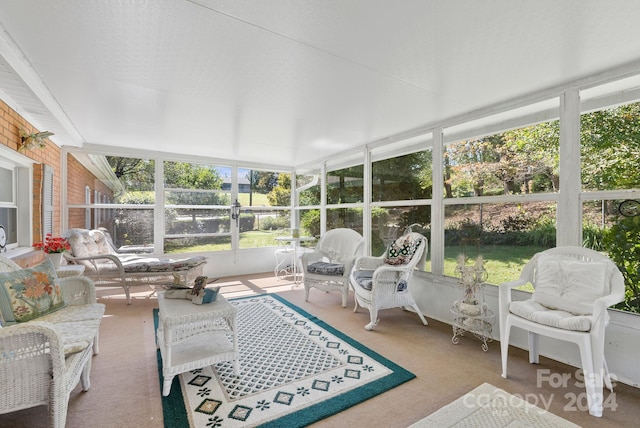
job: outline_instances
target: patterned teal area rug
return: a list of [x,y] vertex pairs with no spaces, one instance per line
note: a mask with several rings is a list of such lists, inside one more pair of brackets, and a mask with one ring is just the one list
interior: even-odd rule
[[[268,294],[230,300],[238,309],[238,321],[241,375],[235,376],[231,363],[222,363],[185,373],[174,378],[170,395],[162,398],[165,428],[194,427],[302,427],[337,413],[412,379],[414,375],[277,295]],[[162,387],[162,361],[158,350],[158,363],[160,383]],[[154,319],[157,329],[157,309],[154,309]]]

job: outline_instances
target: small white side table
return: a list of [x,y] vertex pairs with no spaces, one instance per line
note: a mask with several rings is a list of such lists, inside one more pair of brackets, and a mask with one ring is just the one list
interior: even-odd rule
[[237,329],[237,309],[233,306],[222,296],[218,295],[215,301],[208,304],[197,305],[186,299],[165,299],[165,292],[158,292],[159,322],[157,336],[158,346],[161,352],[164,380],[162,394],[165,397],[169,394],[173,378],[178,374],[226,361],[232,361],[236,375],[240,375]]
[[[285,242],[289,243],[292,247],[293,259],[292,274],[294,279],[294,283],[297,284],[299,283],[298,277],[301,273],[298,268],[298,253],[297,249],[299,244],[303,242],[311,242],[315,241],[315,238],[310,236],[301,236],[297,237],[289,236],[279,236],[274,238],[277,242]],[[279,269],[279,266],[276,266],[276,276]]]
[[79,276],[83,274],[85,270],[85,265],[62,265],[56,269],[56,273],[59,278],[66,277],[75,276]]

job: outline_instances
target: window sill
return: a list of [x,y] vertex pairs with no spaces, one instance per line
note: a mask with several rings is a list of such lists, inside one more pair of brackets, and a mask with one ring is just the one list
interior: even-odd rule
[[44,260],[45,256],[43,252],[39,250],[35,250],[31,247],[21,247],[12,249],[1,255],[10,259],[19,265],[24,268],[30,267],[40,263]]

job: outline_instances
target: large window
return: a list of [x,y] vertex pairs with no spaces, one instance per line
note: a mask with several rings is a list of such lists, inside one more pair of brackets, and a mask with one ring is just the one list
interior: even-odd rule
[[626,300],[616,308],[640,313],[640,241],[640,103],[636,102],[582,114],[581,120],[581,173],[583,192],[582,216],[583,220],[583,240],[585,246],[606,253],[620,268],[624,276],[626,287]]
[[4,183],[0,187],[0,225],[3,226],[6,237],[6,249],[16,247],[18,242],[17,229],[17,216],[18,208],[16,190],[17,181],[16,176],[16,169],[15,165],[0,158],[0,182]]
[[444,275],[455,276],[456,259],[461,253],[469,258],[484,257],[489,275],[488,282],[495,284],[515,279],[519,276],[522,268],[536,252],[555,246],[556,242],[556,195],[559,189],[559,145],[560,125],[558,119],[470,139],[456,141],[445,146],[443,164],[445,208],[445,219]]
[[34,240],[41,240],[42,236],[32,236],[31,223],[33,204],[32,178],[33,174],[33,161],[1,144],[0,145],[0,224],[4,227],[7,240],[5,251],[26,251],[26,248],[30,249]]
[[[396,152],[399,148],[395,145],[391,151],[388,147],[383,150],[372,150],[371,185],[372,192],[371,223],[371,254],[375,256],[382,255],[391,242],[403,234],[407,228],[413,225],[412,230],[423,234],[429,240],[430,236],[431,206],[426,202],[431,200],[433,193],[432,150],[420,150],[401,155],[390,157],[390,153]],[[418,144],[423,147],[431,142],[422,141]],[[430,259],[430,252],[427,248],[427,259]],[[418,266],[422,271],[426,266]],[[425,201],[421,203],[416,201]]]
[[457,258],[461,253],[472,260],[481,255],[486,262],[485,267],[489,275],[487,282],[497,284],[518,278],[523,267],[535,253],[555,246],[556,238],[556,229],[555,225],[556,211],[555,203],[530,201],[518,203],[483,203],[445,206],[445,255],[444,274],[454,277]]
[[343,168],[327,171],[326,178],[327,204],[363,203],[363,164]]
[[444,161],[445,193],[446,198],[459,198],[477,196],[507,195],[557,192],[559,183],[559,121],[552,121],[478,138],[460,141],[446,145]]
[[66,182],[68,209],[68,224],[70,228],[103,228],[109,233],[116,247],[143,248],[147,251],[154,246],[155,162],[149,159],[80,153],[68,153],[67,158],[67,178]]
[[320,237],[321,233],[321,214],[319,209],[321,202],[321,188],[322,184],[321,173],[317,168],[312,170],[298,170],[296,174],[296,184],[297,202],[298,208],[296,212],[298,219],[297,223],[300,230],[300,234],[304,236],[309,236]]
[[274,238],[277,230],[291,228],[291,174],[283,172],[242,168],[238,168],[238,200],[243,207],[240,217],[240,225],[239,248],[251,248],[266,247],[275,245]]
[[181,162],[164,161],[163,166],[165,214],[165,226],[164,249],[165,253],[183,252],[229,250],[231,246],[231,222],[229,208],[231,201],[230,189],[226,189],[224,184],[231,171],[229,167]]

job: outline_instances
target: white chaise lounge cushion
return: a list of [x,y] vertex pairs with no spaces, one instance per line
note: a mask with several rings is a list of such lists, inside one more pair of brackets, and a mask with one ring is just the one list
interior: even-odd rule
[[549,308],[568,312],[575,315],[588,315],[593,313],[593,302],[608,292],[605,288],[608,281],[604,281],[608,266],[606,261],[594,262],[582,262],[572,258],[544,255],[539,257],[536,264],[536,286],[532,297],[533,301]]

